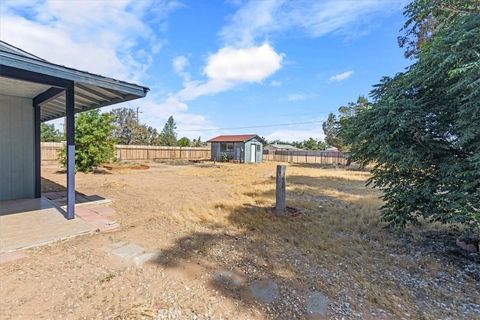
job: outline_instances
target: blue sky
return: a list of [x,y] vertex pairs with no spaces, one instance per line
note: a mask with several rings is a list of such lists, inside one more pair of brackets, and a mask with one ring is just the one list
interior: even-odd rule
[[[397,47],[396,38],[404,22],[402,12],[405,0],[331,0],[293,1],[277,0],[177,1],[159,0],[137,1],[130,0],[92,1],[7,0],[0,3],[0,38],[50,61],[88,71],[148,86],[152,89],[147,98],[126,103],[126,107],[141,107],[141,121],[161,129],[168,115],[173,115],[177,122],[179,136],[210,138],[218,134],[235,133],[256,133],[269,139],[300,140],[310,137],[323,138],[321,122],[341,105],[355,100],[361,94],[367,94],[383,75],[393,75],[412,63],[403,57],[403,50]],[[284,125],[258,128],[234,129],[227,128],[273,125]],[[308,124],[295,124],[303,122],[316,122]]]

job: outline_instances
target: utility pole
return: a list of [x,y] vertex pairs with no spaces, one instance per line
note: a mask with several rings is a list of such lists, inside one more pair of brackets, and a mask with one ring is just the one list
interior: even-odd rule
[[140,107],[136,107],[136,112],[137,126],[139,123],[139,113],[143,113],[141,112],[139,112]]

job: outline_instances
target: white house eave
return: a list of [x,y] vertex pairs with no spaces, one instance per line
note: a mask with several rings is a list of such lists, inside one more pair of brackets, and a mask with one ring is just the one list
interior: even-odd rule
[[48,62],[10,53],[11,52],[0,51],[0,64],[7,66],[56,77],[73,81],[77,83],[81,83],[113,90],[139,97],[145,97],[147,92],[149,91],[149,88],[129,83],[82,71]]

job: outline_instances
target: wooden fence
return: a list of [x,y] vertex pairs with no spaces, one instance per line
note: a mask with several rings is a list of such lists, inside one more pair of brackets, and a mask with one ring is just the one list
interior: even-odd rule
[[[119,160],[129,161],[144,160],[173,160],[177,159],[194,160],[208,160],[212,157],[210,148],[204,147],[177,147],[157,146],[135,145],[117,145],[115,151],[115,157]],[[347,165],[348,154],[336,151],[307,151],[303,150],[289,151],[274,151],[264,150],[263,161],[270,161],[296,163],[327,164],[334,165]],[[64,143],[45,142],[41,142],[41,158],[43,164],[58,163],[58,154]]]
[[285,162],[292,163],[307,163],[316,164],[339,165],[346,165],[348,160],[348,154],[343,152],[335,151],[309,151],[305,150],[285,151],[276,151],[264,150],[263,159],[267,161]]
[[195,160],[209,160],[211,152],[210,148],[200,147],[178,147],[156,146],[132,145],[116,145],[116,158],[119,160],[170,160],[176,159]]
[[[146,160],[172,160],[176,159],[195,160],[210,160],[210,148],[200,147],[177,147],[155,146],[133,145],[116,145],[115,154],[116,159],[125,161]],[[43,164],[49,164],[58,162],[59,151],[63,147],[63,143],[45,142],[41,142],[41,158]]]
[[60,143],[54,142],[41,142],[41,158],[42,164],[45,164],[58,163],[59,156],[59,152],[62,148],[63,147],[63,143],[59,142]]

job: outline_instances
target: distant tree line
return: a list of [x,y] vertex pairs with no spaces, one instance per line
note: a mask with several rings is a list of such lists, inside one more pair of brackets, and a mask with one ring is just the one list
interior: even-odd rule
[[206,144],[201,141],[201,137],[191,140],[187,137],[183,137],[177,140],[176,125],[174,118],[171,115],[166,122],[161,132],[158,132],[157,129],[142,123],[140,123],[135,110],[127,108],[118,108],[111,111],[110,113],[113,117],[114,128],[113,133],[113,137],[118,144],[131,145],[147,145],[170,146],[193,147],[201,147]]
[[[176,125],[174,118],[170,115],[163,128],[159,133],[157,129],[140,122],[138,118],[135,110],[127,108],[118,108],[112,110],[109,114],[109,118],[112,123],[112,136],[114,143],[126,145],[145,145],[168,146],[193,147],[202,147],[207,144],[201,140],[201,137],[195,138],[191,140],[187,137],[183,137],[177,140]],[[64,134],[55,128],[54,124],[41,123],[41,141],[46,142],[60,142],[65,140]],[[77,122],[79,120],[77,115]]]

